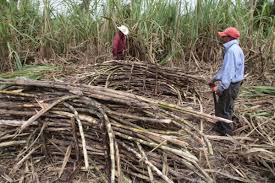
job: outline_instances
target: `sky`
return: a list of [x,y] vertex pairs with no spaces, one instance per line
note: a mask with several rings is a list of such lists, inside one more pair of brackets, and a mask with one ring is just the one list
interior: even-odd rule
[[[68,9],[68,3],[65,2],[73,2],[78,3],[82,2],[82,0],[33,0],[33,2],[38,2],[40,6],[40,9],[43,10],[44,4],[45,1],[48,1],[53,9],[53,13],[55,14],[62,13],[66,13],[66,12]],[[194,8],[197,1],[198,0],[178,0],[189,4],[192,10],[193,7]],[[92,0],[92,3],[90,4],[93,4],[93,2],[98,1],[100,6],[104,6],[102,5],[107,1],[105,0]],[[128,3],[132,0],[122,0],[123,2]],[[237,1],[235,0],[231,0],[233,3]],[[273,0],[269,0],[270,2],[274,2]],[[169,0],[172,1],[178,1],[176,0]],[[20,1],[22,0],[17,0]],[[100,7],[99,10],[100,12]],[[183,11],[182,13],[184,13]]]
[[[50,4],[53,9],[55,14],[58,13],[62,13],[66,12],[66,11],[68,8],[66,1],[66,0],[47,0],[51,3]],[[179,0],[185,2],[186,2],[192,6],[190,7],[194,7],[197,0]],[[38,1],[40,4],[40,8],[43,9],[44,3],[42,3],[46,0],[35,0]],[[82,1],[80,0],[67,0],[67,1],[71,1],[76,3],[80,3]],[[106,0],[97,0],[102,5],[103,5],[105,1],[106,3]],[[132,0],[122,0],[123,2],[128,3]],[[95,0],[93,0],[92,3],[95,1],[97,1]]]

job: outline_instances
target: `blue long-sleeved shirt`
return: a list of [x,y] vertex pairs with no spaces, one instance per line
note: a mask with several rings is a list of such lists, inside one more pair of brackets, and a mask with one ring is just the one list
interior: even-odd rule
[[240,48],[238,40],[232,40],[224,44],[225,52],[223,63],[222,67],[219,70],[215,76],[214,75],[213,81],[221,81],[219,85],[218,84],[218,89],[221,93],[222,92],[229,87],[231,83],[233,83],[241,81],[244,79],[244,54],[241,48]]

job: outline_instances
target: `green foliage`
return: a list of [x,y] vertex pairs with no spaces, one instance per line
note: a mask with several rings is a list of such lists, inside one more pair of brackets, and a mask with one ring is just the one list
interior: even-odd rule
[[244,97],[248,97],[252,98],[260,96],[265,96],[270,95],[275,96],[275,87],[273,86],[251,86],[253,87],[248,87],[244,88],[244,92],[243,90],[242,95]]
[[255,94],[262,94],[271,95],[275,96],[275,87],[271,86],[256,86],[251,89],[254,89]]
[[[76,48],[81,47],[83,52],[83,48],[88,48],[88,44],[93,44],[96,48],[104,53],[108,50],[102,49],[110,46],[113,35],[116,30],[115,26],[123,24],[127,25],[130,29],[130,34],[131,40],[129,47],[131,53],[141,52],[139,57],[154,62],[166,63],[174,59],[185,60],[191,53],[199,60],[205,61],[217,58],[209,55],[210,49],[217,47],[217,41],[216,32],[222,30],[228,26],[236,26],[241,32],[241,43],[244,48],[252,49],[251,45],[256,48],[263,44],[268,45],[272,42],[274,34],[274,16],[267,15],[271,8],[264,4],[259,14],[253,16],[253,12],[247,4],[240,0],[237,0],[234,5],[231,1],[217,0],[205,0],[199,1],[194,9],[190,8],[184,1],[160,0],[135,0],[128,4],[123,4],[121,0],[95,1],[85,1],[86,5],[90,3],[90,10],[85,5],[85,11],[83,11],[84,4],[78,4],[70,0],[65,0],[61,2],[68,7],[68,12],[56,14],[48,0],[42,12],[39,8],[38,0],[28,0],[20,1],[19,10],[14,2],[1,0],[0,7],[0,53],[10,52],[2,55],[12,55],[11,59],[3,58],[2,65],[11,60],[10,65],[19,68],[21,67],[18,60],[27,60],[30,52],[36,55],[40,54],[39,49],[46,52],[40,56],[52,57],[49,52],[59,55],[73,53],[72,48]],[[269,50],[266,48],[267,55]]]
[[59,67],[51,65],[25,65],[25,66],[20,69],[20,70],[13,72],[9,72],[1,73],[0,76],[1,79],[13,79],[17,77],[22,77],[32,79],[38,79],[40,78],[46,73],[57,71],[59,70]]

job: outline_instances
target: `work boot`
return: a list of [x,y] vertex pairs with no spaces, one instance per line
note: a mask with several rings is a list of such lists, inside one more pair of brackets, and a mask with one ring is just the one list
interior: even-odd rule
[[220,121],[216,122],[216,123],[213,129],[213,130],[217,132],[221,135],[223,136],[230,135],[232,136],[233,135],[233,131],[231,126],[230,125],[230,124],[223,122]]

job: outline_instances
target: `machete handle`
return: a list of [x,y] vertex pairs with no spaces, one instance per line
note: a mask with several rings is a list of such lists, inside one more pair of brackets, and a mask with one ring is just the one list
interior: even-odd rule
[[207,84],[211,87],[209,88],[214,88],[216,85],[213,83],[212,83]]

